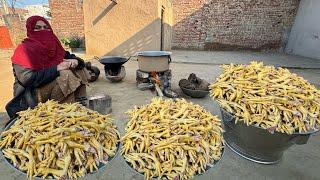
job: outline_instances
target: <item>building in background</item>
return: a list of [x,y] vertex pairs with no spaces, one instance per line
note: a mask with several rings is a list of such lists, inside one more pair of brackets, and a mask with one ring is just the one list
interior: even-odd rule
[[13,15],[18,16],[21,21],[25,20],[25,16],[26,16],[28,12],[29,11],[23,8],[17,8],[11,9],[13,8],[8,7],[8,13],[5,13],[5,9],[4,11],[3,7],[0,7],[0,16],[4,19],[5,19],[4,15]]
[[47,4],[40,4],[38,5],[29,5],[25,6],[25,8],[24,9],[28,11],[25,16],[25,19],[29,18],[28,17],[36,15],[41,16],[47,19],[48,20],[52,19],[51,18],[51,15],[49,5]]
[[98,0],[92,3],[92,1],[72,0],[49,0],[52,18],[51,22],[54,30],[60,37],[70,37],[72,36],[85,37],[86,51],[90,54],[96,54],[100,55],[109,54],[115,54],[122,55],[131,54],[136,50],[150,50],[171,49],[172,5],[171,0],[148,0],[141,2],[141,0],[127,1],[110,1]]
[[[244,0],[166,0],[122,1],[117,1],[118,5],[110,6],[111,1],[97,0],[92,4],[92,1],[72,0],[60,1],[62,0],[49,0],[53,18],[52,22],[55,30],[59,33],[65,35],[75,34],[84,36],[85,33],[87,40],[87,52],[92,53],[103,54],[109,52],[118,53],[120,55],[129,53],[119,49],[128,49],[120,45],[119,41],[126,45],[125,41],[130,42],[129,52],[141,46],[141,42],[147,42],[143,36],[139,37],[136,28],[141,30],[148,27],[145,23],[149,17],[158,17],[162,14],[158,12],[153,4],[160,4],[164,2],[173,3],[173,13],[167,14],[165,18],[173,20],[172,29],[164,34],[172,33],[172,40],[166,40],[164,49],[170,49],[169,46],[175,49],[208,50],[255,50],[259,51],[270,50],[289,53],[311,57],[320,59],[319,52],[317,48],[320,43],[320,32],[316,22],[318,22],[320,3],[316,0],[256,0],[252,1]],[[158,13],[157,15],[151,15],[152,10]],[[145,38],[150,34],[145,33]],[[305,47],[309,47],[307,52]],[[133,35],[131,32],[137,32]],[[159,29],[154,27],[155,30]]]
[[94,3],[88,1],[84,1],[84,15],[86,50],[88,54],[95,54],[100,56],[105,55],[117,55],[128,56],[132,55],[138,51],[153,50],[171,50],[171,29],[173,20],[172,19],[172,5],[171,0],[144,0],[143,3],[139,0],[121,1],[114,2],[112,1],[98,0]]
[[289,41],[286,49],[286,53],[291,54],[320,59],[320,25],[319,21],[320,13],[320,0],[301,0],[301,1],[295,22],[289,37]]
[[[71,37],[73,36],[84,37],[84,23],[83,8],[83,4],[82,0],[49,0],[49,4],[51,11],[51,17],[52,15],[51,23],[54,30],[56,34],[60,37]],[[90,0],[91,4],[95,4],[97,2],[93,3]]]
[[1,44],[2,42],[1,48],[10,48],[14,45],[16,45],[20,43],[26,36],[25,19],[25,17],[28,12],[28,11],[22,8],[17,8],[11,9],[13,8],[7,7],[5,10],[3,6],[1,6],[0,9],[0,24],[2,24],[1,31]]
[[[174,20],[172,32],[172,42],[171,46],[175,49],[214,50],[270,50],[283,51],[287,43],[288,39],[299,5],[300,0],[267,0],[257,0],[253,1],[241,0],[172,0],[173,6],[173,12],[170,18]],[[153,6],[148,7],[144,6],[150,2],[147,0],[142,2],[140,1],[119,1],[116,6],[108,10],[109,5],[112,1],[97,0],[94,4],[90,1],[84,1],[84,16],[83,13],[81,0],[67,0],[62,2],[58,0],[51,0],[50,3],[53,18],[52,22],[55,29],[63,34],[75,33],[82,34],[86,28],[86,35],[95,36],[93,32],[97,31],[93,25],[89,26],[89,21],[93,21],[100,14],[106,14],[99,23],[102,22],[113,26],[104,26],[105,30],[100,30],[99,37],[108,36],[103,33],[108,33],[110,29],[121,28],[114,31],[118,34],[124,31],[122,29],[132,22],[140,24],[147,14],[143,11],[149,11]],[[160,2],[172,3],[170,0],[149,0],[156,4]],[[122,27],[118,27],[124,19],[131,19]],[[81,16],[86,23],[85,28],[81,29]],[[115,13],[118,8],[124,13]],[[132,27],[140,26],[132,23]],[[118,39],[112,41],[108,41],[108,44],[112,43]],[[115,19],[116,23],[113,23],[111,19]],[[90,37],[86,37],[89,38],[87,42],[90,44]],[[145,7],[144,9],[135,6]],[[128,7],[123,6],[128,3]],[[129,16],[132,15],[136,14],[138,16]],[[154,9],[155,13],[159,11]],[[105,43],[98,40],[99,43]],[[74,14],[78,14],[77,18]],[[69,25],[72,25],[72,30]]]
[[216,50],[272,50],[283,51],[287,43],[288,39],[299,5],[300,0],[255,0],[253,1],[243,0],[173,0],[174,8],[173,44],[173,48],[178,49]]

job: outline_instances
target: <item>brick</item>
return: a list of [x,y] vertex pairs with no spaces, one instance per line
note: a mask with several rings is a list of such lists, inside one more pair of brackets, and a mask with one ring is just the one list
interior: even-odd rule
[[[172,46],[175,48],[185,48],[189,46],[193,48],[197,47],[201,50],[206,49],[205,45],[216,44],[220,44],[233,46],[235,45],[247,49],[279,49],[283,45],[282,40],[285,29],[291,28],[299,5],[299,0],[254,0],[252,1],[244,0],[173,0],[174,19],[175,23],[173,30],[173,42]],[[215,46],[215,49],[219,49],[219,46]],[[220,47],[225,49],[225,46]],[[189,45],[185,45],[187,42]]]
[[51,20],[52,27],[57,35],[61,37],[65,37],[76,36],[83,37],[84,35],[84,20],[83,11],[82,0],[49,0],[49,5],[51,10],[52,18],[52,22]]
[[[236,46],[246,49],[278,49],[285,44],[283,40],[284,31],[292,26],[299,4],[299,0],[204,0],[173,0],[173,16],[175,23],[173,27],[173,40],[172,47],[177,48],[187,48],[203,50],[210,49],[210,45],[215,44],[214,49],[225,48],[225,45]],[[59,36],[71,36],[73,35],[84,36],[83,12],[81,0],[49,0],[49,4],[52,12],[52,27]]]

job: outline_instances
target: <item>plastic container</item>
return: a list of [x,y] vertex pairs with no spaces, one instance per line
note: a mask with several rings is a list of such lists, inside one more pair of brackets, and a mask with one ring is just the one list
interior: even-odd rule
[[171,61],[171,52],[161,51],[142,51],[144,52],[140,52],[136,53],[136,54],[138,61],[139,70],[143,71],[144,72],[163,72],[169,70],[169,65]]
[[248,126],[241,121],[235,122],[236,117],[222,108],[221,107],[222,119],[225,127],[224,138],[227,146],[234,152],[244,158],[257,163],[264,164],[274,164],[278,163],[281,159],[285,151],[290,147],[295,144],[300,145],[306,144],[311,134],[318,132],[316,131],[310,132],[302,134],[298,133],[295,133],[291,135],[286,134],[277,132],[271,133],[267,130],[260,127],[252,126]]

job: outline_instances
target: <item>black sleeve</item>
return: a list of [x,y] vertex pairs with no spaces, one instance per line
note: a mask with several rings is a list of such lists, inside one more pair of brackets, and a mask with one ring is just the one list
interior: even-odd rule
[[13,67],[15,75],[15,76],[20,84],[25,87],[38,87],[46,84],[52,81],[58,76],[59,76],[59,72],[57,71],[57,67],[56,65],[42,70],[34,71],[30,69],[22,67],[22,66],[13,64]]
[[69,51],[65,51],[65,55],[64,59],[77,59],[78,61],[78,65],[76,69],[82,69],[85,67],[85,63],[84,60],[78,57],[73,54],[72,55]]

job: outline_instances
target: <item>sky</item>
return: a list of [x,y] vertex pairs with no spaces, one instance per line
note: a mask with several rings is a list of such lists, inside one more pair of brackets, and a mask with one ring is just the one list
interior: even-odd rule
[[[40,4],[48,4],[48,0],[16,0],[16,7],[23,7],[27,5]],[[14,0],[8,0],[9,7],[11,4],[11,2]]]

